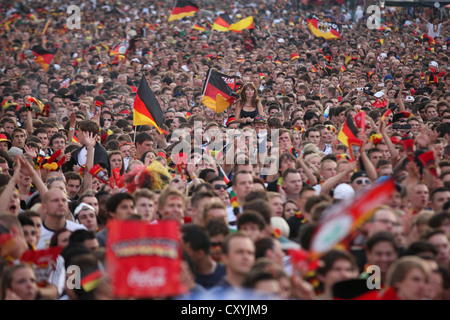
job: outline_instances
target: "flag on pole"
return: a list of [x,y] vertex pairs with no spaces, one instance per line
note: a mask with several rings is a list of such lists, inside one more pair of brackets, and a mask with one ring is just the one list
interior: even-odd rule
[[229,30],[234,32],[241,33],[242,33],[242,30],[247,29],[254,29],[254,21],[252,16],[251,16],[241,20],[236,23],[231,24]]
[[42,47],[43,46],[37,45],[32,47],[32,52],[35,56],[35,58],[34,62],[39,63],[45,71],[48,71],[49,66],[55,55],[57,51],[57,48],[47,50]]
[[212,27],[213,31],[214,30],[225,32],[229,31],[232,21],[230,17],[226,14],[221,14],[215,21]]
[[134,103],[133,118],[133,126],[142,125],[150,125],[156,128],[160,134],[163,133],[168,134],[167,131],[161,129],[160,127],[164,121],[164,115],[161,108],[159,103],[154,94],[150,88],[144,76],[143,75],[137,91]]
[[349,138],[353,138],[356,139],[358,134],[358,129],[355,124],[353,118],[351,114],[349,114],[340,131],[339,132],[338,136],[338,140],[348,147],[349,147],[348,140]]
[[235,86],[235,79],[229,76],[219,73],[216,69],[210,68],[207,75],[207,79],[204,85],[203,92],[202,100],[201,100],[204,105],[218,113],[222,112],[233,104],[236,100],[238,96],[237,93],[233,90]]
[[314,13],[308,16],[306,21],[311,32],[317,37],[322,37],[328,40],[337,39],[341,38],[339,27],[336,23],[326,22],[318,18]]
[[199,11],[199,7],[197,5],[190,1],[186,0],[177,0],[175,5],[170,16],[169,17],[168,22],[181,19],[187,16],[194,16],[195,13]]
[[192,29],[198,30],[199,31],[204,32],[206,31],[206,27],[205,27],[198,23],[195,23],[192,27]]
[[395,183],[391,178],[385,181],[377,184],[355,198],[349,200],[344,202],[335,204],[328,209],[324,211],[322,217],[314,231],[311,240],[310,251],[317,254],[322,254],[331,249],[343,240],[354,230],[371,217],[378,206],[386,202],[391,196],[395,188]]

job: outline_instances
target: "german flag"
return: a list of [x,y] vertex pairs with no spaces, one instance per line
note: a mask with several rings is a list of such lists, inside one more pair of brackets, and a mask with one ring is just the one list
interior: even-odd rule
[[194,29],[199,31],[204,32],[206,31],[206,27],[203,26],[197,23],[193,25],[192,29]]
[[27,106],[31,106],[31,103],[33,103],[37,106],[38,106],[41,113],[43,112],[44,107],[44,103],[41,101],[33,97],[29,96],[28,98],[27,96]]
[[336,39],[340,39],[341,37],[340,31],[338,25],[334,23],[322,21],[314,14],[312,14],[308,16],[307,21],[308,26],[311,32],[317,37],[322,37],[328,40]]
[[232,21],[230,17],[226,14],[221,14],[215,21],[212,27],[213,31],[214,30],[225,32],[229,31]]
[[199,7],[197,5],[190,1],[186,0],[177,0],[170,16],[169,17],[168,22],[181,19],[187,16],[194,16],[195,13],[199,11]]
[[55,55],[57,50],[57,48],[47,50],[42,47],[43,46],[37,45],[33,47],[32,46],[32,51],[35,56],[35,58],[34,62],[39,63],[45,71],[48,71],[49,66]]
[[223,111],[232,105],[236,100],[238,96],[236,92],[234,92],[235,83],[235,79],[226,75],[220,73],[214,69],[210,68],[208,72],[207,79],[204,86],[203,91],[202,102],[203,104],[217,113],[219,113]]
[[357,139],[358,131],[358,130],[354,122],[352,115],[349,114],[346,119],[338,135],[338,140],[348,147],[349,147],[348,138]]
[[134,103],[133,118],[133,125],[151,125],[157,129],[160,134],[162,133],[169,134],[164,130],[160,129],[160,125],[162,125],[164,120],[164,115],[162,111],[159,103],[154,94],[151,90],[144,76],[143,76],[139,85],[136,95]]
[[51,21],[49,20],[47,20],[47,21],[42,32],[42,35],[45,35],[47,31]]
[[89,273],[83,277],[82,278],[80,282],[80,283],[82,287],[85,292],[89,292],[98,287],[99,283],[100,284],[104,277],[103,272],[99,269]]
[[238,22],[231,25],[230,26],[229,30],[234,32],[241,33],[242,33],[242,30],[247,29],[254,29],[254,21],[252,16],[251,16],[238,21]]

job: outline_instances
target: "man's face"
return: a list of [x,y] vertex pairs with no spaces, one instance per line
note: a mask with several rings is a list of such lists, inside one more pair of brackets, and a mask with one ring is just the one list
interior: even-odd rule
[[249,272],[253,265],[255,260],[255,247],[253,242],[250,238],[244,237],[236,237],[230,240],[228,254],[223,254],[223,261],[227,268],[229,268],[232,273],[237,274],[244,276]]
[[290,136],[286,131],[279,136],[279,146],[281,150],[289,150],[292,146],[292,142]]
[[450,200],[450,191],[443,191],[441,192],[436,192],[433,196],[432,207],[435,213],[437,213],[441,212],[443,207],[446,202]]
[[7,122],[6,122],[3,127],[4,127],[5,132],[6,132],[10,135],[12,135],[12,131],[13,131],[15,127],[13,123]]
[[329,128],[324,128],[326,129],[322,129],[321,132],[320,139],[323,143],[330,144],[334,141],[335,137],[335,135],[333,131],[328,129]]
[[67,181],[67,185],[66,187],[68,194],[71,199],[75,199],[78,195],[81,185],[81,181],[77,179],[70,179]]
[[111,217],[116,218],[114,219],[124,220],[136,213],[134,201],[130,199],[123,199],[117,207],[115,211],[116,212],[110,212]]
[[376,165],[377,164],[379,160],[381,160],[383,156],[381,152],[375,151],[377,152],[372,152],[369,157],[370,161],[372,162],[375,167]]
[[63,153],[65,149],[65,142],[66,142],[64,138],[54,138],[52,142],[52,146],[53,151],[62,150]]
[[182,198],[178,196],[169,196],[163,206],[163,207],[158,210],[160,214],[162,219],[166,219],[175,220],[181,222],[184,216],[184,202]]
[[429,191],[427,186],[423,184],[422,184],[415,186],[413,193],[413,198],[412,203],[414,207],[419,208],[424,208],[428,205],[429,197]]
[[[321,139],[321,135],[319,131],[313,131],[309,132],[308,138],[308,142],[309,141],[317,146],[318,145],[319,145]],[[325,128],[324,130],[326,130]]]
[[302,179],[300,173],[289,173],[283,181],[283,187],[286,193],[291,196],[295,198],[297,198],[298,197],[302,187]]
[[42,204],[45,214],[51,217],[56,217],[60,218],[65,217],[69,209],[68,207],[67,194],[62,190],[58,188],[53,188],[48,191],[48,196],[47,201]]
[[369,233],[369,237],[370,236],[380,231],[385,231],[393,233],[394,230],[394,226],[397,222],[397,218],[394,213],[390,210],[384,209],[380,209],[375,212],[375,213],[371,222]]
[[242,173],[237,176],[236,181],[236,185],[233,185],[233,189],[238,196],[243,198],[247,195],[252,191],[254,185],[252,175],[249,173]]
[[329,161],[323,164],[323,168],[321,170],[321,174],[324,180],[326,180],[331,177],[335,176],[337,173],[337,169],[336,171],[337,165],[334,161]]
[[367,259],[368,263],[372,265],[377,265],[380,269],[382,276],[385,276],[389,268],[392,264],[398,257],[398,254],[391,243],[386,241],[382,241],[375,244],[370,251],[368,250],[366,251]]
[[144,152],[149,151],[153,149],[153,141],[147,140],[141,144],[137,144],[136,147],[137,151],[141,154],[146,153]]
[[151,221],[154,219],[154,215],[155,207],[154,201],[146,197],[139,197],[136,201],[136,208],[137,214],[141,216],[142,220],[147,221]]
[[357,273],[350,261],[346,259],[340,259],[335,261],[333,265],[328,272],[324,275],[320,275],[319,278],[326,288],[330,288],[337,282],[349,279],[355,278],[357,277]]
[[89,230],[96,232],[97,228],[97,220],[96,213],[90,209],[86,208],[79,212],[78,217],[79,222],[82,224]]
[[25,133],[21,131],[18,131],[14,133],[12,140],[12,145],[19,148],[23,148],[25,144]]

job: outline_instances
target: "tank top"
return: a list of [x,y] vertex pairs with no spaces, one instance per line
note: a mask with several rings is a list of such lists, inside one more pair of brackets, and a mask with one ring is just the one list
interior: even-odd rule
[[242,109],[240,113],[241,120],[243,118],[251,117],[249,118],[255,118],[258,114],[258,112],[256,108],[254,109],[256,110],[250,111],[245,111]]

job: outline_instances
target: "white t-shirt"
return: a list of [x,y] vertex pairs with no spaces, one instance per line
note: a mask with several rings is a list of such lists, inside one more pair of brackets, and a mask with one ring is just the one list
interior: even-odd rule
[[428,32],[427,34],[431,37],[435,38],[435,37],[440,35],[441,27],[442,27],[442,23],[439,23],[438,26],[437,31],[434,31],[434,25],[431,23],[427,23]]
[[[41,235],[41,236],[36,247],[38,250],[45,249],[49,248],[51,238],[53,235],[55,231],[53,230],[47,229],[43,222],[42,226]],[[73,231],[80,229],[87,229],[84,225],[77,223],[68,220],[67,222],[66,220],[66,226],[65,226],[68,230]]]

